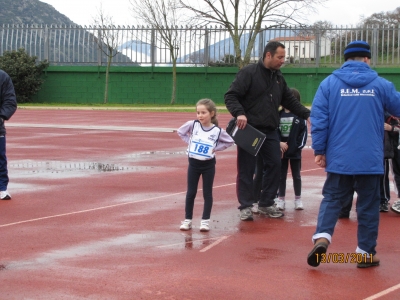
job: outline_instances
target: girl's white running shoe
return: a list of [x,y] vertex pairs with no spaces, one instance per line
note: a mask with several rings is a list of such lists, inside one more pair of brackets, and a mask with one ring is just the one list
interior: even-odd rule
[[188,219],[185,219],[185,220],[181,222],[180,230],[182,230],[186,231],[191,229],[192,227],[192,220]]
[[209,219],[207,220],[201,220],[200,229],[200,231],[204,231],[202,232],[208,231],[210,230],[209,225],[210,220]]

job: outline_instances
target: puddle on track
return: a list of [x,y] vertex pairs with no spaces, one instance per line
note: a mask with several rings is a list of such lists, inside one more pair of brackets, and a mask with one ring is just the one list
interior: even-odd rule
[[89,162],[64,162],[60,161],[42,162],[38,162],[34,162],[14,163],[8,163],[10,169],[24,170],[28,170],[34,172],[55,172],[78,171],[80,170],[85,171],[104,172],[127,171],[140,171],[154,168],[155,167],[135,166],[123,166],[116,164],[111,163]]

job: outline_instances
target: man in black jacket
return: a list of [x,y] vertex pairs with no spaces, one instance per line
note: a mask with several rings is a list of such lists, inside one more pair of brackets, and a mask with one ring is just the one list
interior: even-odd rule
[[[279,185],[281,157],[280,143],[278,134],[279,118],[278,108],[281,105],[288,109],[301,118],[308,119],[311,112],[297,100],[289,89],[283,76],[279,69],[283,65],[285,58],[285,46],[279,42],[271,41],[266,46],[262,57],[257,64],[248,65],[239,71],[225,95],[225,104],[232,116],[236,118],[238,127],[242,129],[249,124],[266,134],[266,139],[259,152],[262,157],[264,166],[264,172],[261,197],[259,204],[258,212],[277,219],[285,214],[275,208],[274,201]],[[236,190],[239,203],[240,215],[241,220],[254,220],[251,209],[253,202],[253,177],[256,161],[256,157],[237,147],[237,175]]]
[[11,197],[7,190],[9,180],[8,173],[6,151],[6,131],[4,123],[5,120],[9,120],[15,112],[17,108],[17,104],[16,97],[13,84],[11,79],[7,73],[0,69],[0,200],[10,200]]

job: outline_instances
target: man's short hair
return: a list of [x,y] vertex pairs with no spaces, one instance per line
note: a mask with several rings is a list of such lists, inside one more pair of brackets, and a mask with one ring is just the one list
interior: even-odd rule
[[272,57],[273,56],[274,56],[278,47],[285,49],[285,47],[282,43],[275,41],[272,41],[268,42],[264,49],[263,56],[263,60],[265,57],[267,52],[270,52]]
[[366,57],[371,58],[370,46],[367,42],[358,40],[349,43],[346,47],[344,51],[344,58],[346,62],[348,58],[358,57]]

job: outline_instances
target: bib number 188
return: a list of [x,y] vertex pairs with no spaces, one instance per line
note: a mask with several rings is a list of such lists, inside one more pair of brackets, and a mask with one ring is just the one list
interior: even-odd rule
[[194,151],[200,153],[202,153],[207,154],[209,150],[209,147],[208,146],[204,146],[202,145],[196,144]]

